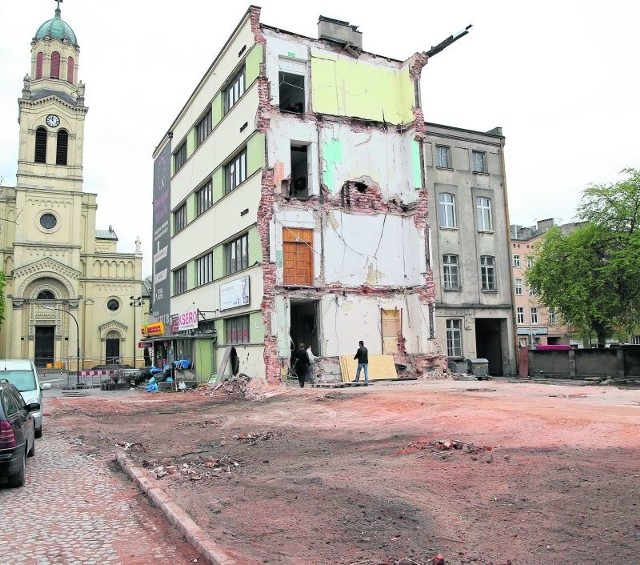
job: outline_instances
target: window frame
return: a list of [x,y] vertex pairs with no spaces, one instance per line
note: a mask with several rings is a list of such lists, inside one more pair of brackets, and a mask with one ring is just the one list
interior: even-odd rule
[[[452,229],[457,228],[457,222],[455,204],[455,195],[451,193],[441,192],[438,197],[439,228]],[[446,197],[451,197],[449,202]]]
[[486,151],[472,150],[472,172],[474,173],[487,174],[488,170],[487,163],[487,155]]
[[513,254],[512,257],[512,266],[515,267],[520,267],[521,265],[521,256],[518,254]]
[[210,179],[200,187],[196,192],[196,216],[199,217],[205,212],[213,206],[213,184],[212,179]]
[[[460,281],[459,256],[455,254],[443,254],[442,261],[443,283],[443,289],[446,291],[456,291],[461,289]],[[454,262],[450,260],[454,258]]]
[[240,236],[228,242],[224,246],[225,275],[233,274],[247,269],[249,265],[249,248],[248,231]]
[[199,147],[208,137],[211,133],[213,128],[212,111],[211,107],[209,106],[208,110],[198,122],[196,125],[196,147]]
[[[225,340],[225,345],[242,344],[251,343],[250,338],[251,338],[250,331],[250,316],[247,314],[244,315],[226,318],[224,322]],[[238,334],[241,330],[242,334],[241,339],[237,339]],[[236,339],[231,339],[235,331]]]
[[68,155],[69,135],[68,131],[64,129],[59,129],[56,135],[56,165],[64,166],[68,166]]
[[225,163],[224,168],[225,190],[225,195],[230,193],[243,183],[248,178],[247,167],[247,148],[245,147],[239,151]]
[[[443,169],[452,169],[451,152],[450,146],[442,145],[435,145],[436,153],[436,168]],[[443,160],[443,156],[446,158]]]
[[173,285],[174,287],[173,292],[173,296],[185,293],[187,290],[187,266],[183,266],[173,271]]
[[173,233],[174,235],[184,230],[187,225],[187,208],[186,203],[182,203],[173,213]]
[[521,278],[515,278],[514,281],[514,291],[515,295],[520,296],[524,295],[523,294],[523,279]]
[[530,307],[530,321],[531,325],[539,325],[538,309],[537,307]]
[[226,115],[240,100],[246,90],[246,67],[243,65],[228,82],[223,91],[223,114]]
[[458,357],[462,356],[462,320],[459,318],[446,319],[446,338],[447,356],[452,357]]
[[196,266],[196,286],[202,286],[213,281],[213,251],[210,251],[196,258],[195,262]]
[[185,140],[179,145],[173,155],[174,161],[174,173],[177,173],[185,164],[187,160],[187,145]]
[[490,198],[483,196],[476,196],[476,218],[478,231],[489,232],[493,232],[492,203]]
[[496,262],[494,256],[482,255],[480,258],[480,264],[481,288],[483,292],[497,292]]
[[524,307],[517,307],[516,310],[516,323],[519,324],[524,324],[525,322],[525,314]]

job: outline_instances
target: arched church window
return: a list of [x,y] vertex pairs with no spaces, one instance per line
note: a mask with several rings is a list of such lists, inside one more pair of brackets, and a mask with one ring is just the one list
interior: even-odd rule
[[52,291],[48,290],[44,290],[40,292],[39,292],[37,296],[38,301],[39,300],[54,300],[55,296]]
[[47,136],[47,131],[44,127],[40,127],[36,129],[35,148],[35,163],[46,163]]
[[65,130],[59,130],[57,134],[56,161],[56,165],[67,165],[68,139],[68,132]]
[[36,62],[36,74],[35,78],[37,79],[41,79],[43,74],[43,66],[44,56],[43,52],[39,52],[37,53]]
[[50,78],[59,79],[60,67],[60,52],[54,51],[51,55],[51,61]]
[[75,63],[73,57],[68,57],[67,62],[67,82],[73,84],[74,80],[74,65]]

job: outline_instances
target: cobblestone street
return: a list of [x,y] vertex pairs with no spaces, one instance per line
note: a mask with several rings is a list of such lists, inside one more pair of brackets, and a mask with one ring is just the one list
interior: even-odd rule
[[16,489],[9,488],[5,483],[0,483],[0,514],[6,519],[12,515],[10,526],[0,538],[0,563],[16,565],[126,564],[130,565],[204,562],[197,552],[182,539],[179,534],[123,474],[110,471],[111,462],[86,456],[78,447],[79,439],[70,431],[56,428],[52,421],[48,419],[43,439],[37,440],[35,457],[28,459],[26,486]]

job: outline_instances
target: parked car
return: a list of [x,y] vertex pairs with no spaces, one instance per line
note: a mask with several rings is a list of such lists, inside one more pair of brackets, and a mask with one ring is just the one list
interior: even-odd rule
[[40,383],[36,367],[32,361],[23,359],[0,359],[0,379],[5,379],[10,382],[17,388],[24,400],[25,404],[37,403],[41,408],[33,413],[35,421],[35,438],[41,438],[43,431],[43,420],[42,416],[43,396],[43,391],[51,388],[51,383]]
[[35,455],[35,420],[34,413],[40,411],[40,405],[36,402],[25,404],[23,397],[16,387],[3,378],[0,382],[0,477],[7,477],[10,486],[15,487],[23,486],[25,482],[26,458]]

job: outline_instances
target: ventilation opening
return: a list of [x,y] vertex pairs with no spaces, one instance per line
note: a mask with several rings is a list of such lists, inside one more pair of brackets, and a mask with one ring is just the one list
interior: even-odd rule
[[302,114],[305,110],[305,91],[304,76],[285,72],[279,72],[279,107],[281,111]]
[[39,128],[36,130],[35,147],[35,163],[46,163],[47,132],[45,128]]
[[67,165],[68,141],[68,133],[64,130],[60,130],[57,135],[56,162],[57,165]]

